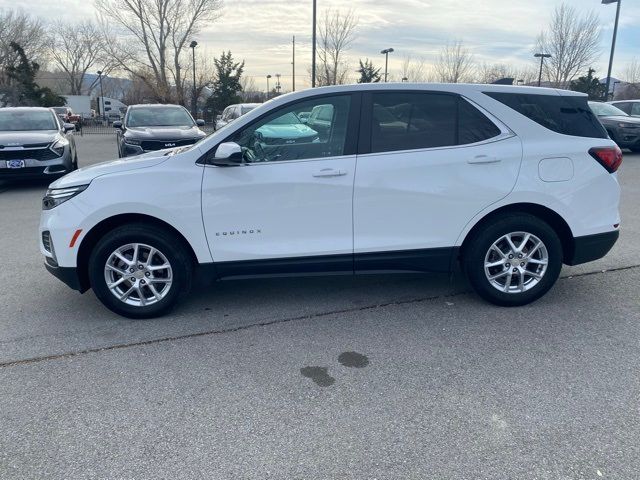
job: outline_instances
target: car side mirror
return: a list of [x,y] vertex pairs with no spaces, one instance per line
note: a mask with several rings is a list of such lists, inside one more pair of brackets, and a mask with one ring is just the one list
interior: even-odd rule
[[63,125],[63,129],[65,133],[75,130],[75,125],[71,123],[64,123]]
[[242,162],[243,156],[241,147],[236,142],[226,142],[220,144],[217,148],[213,157],[210,162],[213,165],[222,167],[227,166],[239,166]]
[[114,127],[112,128],[121,129],[123,125],[121,121],[114,121],[112,125]]
[[201,119],[197,119],[196,122],[197,126],[201,127],[204,126],[205,126],[205,120]]

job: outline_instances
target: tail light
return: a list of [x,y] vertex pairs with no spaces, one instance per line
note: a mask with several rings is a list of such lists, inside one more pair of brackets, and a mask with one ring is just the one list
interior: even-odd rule
[[613,147],[597,147],[589,149],[589,154],[596,160],[610,173],[616,172],[622,163],[623,157],[621,149],[617,146]]

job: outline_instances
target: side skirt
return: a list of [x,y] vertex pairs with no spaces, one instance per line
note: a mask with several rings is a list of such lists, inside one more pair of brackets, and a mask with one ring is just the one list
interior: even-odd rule
[[443,273],[450,272],[456,269],[459,247],[440,248],[365,253],[284,258],[239,261],[217,262],[200,265],[201,274],[205,277],[219,279],[290,276],[303,276],[334,275],[385,272],[424,272]]

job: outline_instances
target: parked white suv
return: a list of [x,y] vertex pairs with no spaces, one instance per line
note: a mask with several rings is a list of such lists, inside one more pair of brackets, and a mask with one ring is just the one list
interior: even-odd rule
[[[194,146],[171,149],[81,169],[54,182],[44,196],[39,240],[48,270],[81,293],[90,287],[109,309],[134,319],[159,315],[169,310],[189,287],[195,272],[217,279],[263,275],[334,273],[378,271],[451,271],[462,267],[478,294],[492,303],[509,306],[522,305],[541,297],[555,283],[563,263],[572,265],[602,258],[618,239],[620,190],[616,173],[623,156],[589,108],[584,94],[550,89],[491,85],[366,84],[313,89],[285,95],[257,108]],[[295,132],[314,109],[332,112],[317,136],[300,136]],[[261,133],[278,124],[278,141],[265,141]],[[283,117],[293,118],[291,128],[282,128]]]

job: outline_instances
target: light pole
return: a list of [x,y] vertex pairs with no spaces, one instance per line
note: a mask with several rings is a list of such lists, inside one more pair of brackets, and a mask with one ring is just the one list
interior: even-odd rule
[[100,100],[98,103],[102,117],[104,122],[105,118],[104,109],[104,96],[103,92],[102,75],[103,71],[97,71],[98,77],[99,75],[100,95]]
[[313,0],[312,15],[312,65],[311,69],[312,79],[312,88],[316,87],[316,34],[317,4],[316,0]]
[[608,71],[606,85],[606,98],[608,101],[609,95],[609,91],[611,79],[613,59],[614,57],[617,35],[619,20],[621,5],[621,0],[602,0],[602,4],[606,4],[617,3],[617,7],[615,21],[613,37],[608,68]]
[[538,87],[542,86],[541,85],[542,72],[543,68],[544,59],[547,58],[551,58],[552,56],[551,54],[537,53],[533,56],[540,59],[540,67],[538,83]]
[[267,85],[266,99],[268,100],[270,95],[269,84],[269,79],[272,78],[272,75],[268,74],[266,77]]
[[295,92],[295,35],[293,36],[292,45],[292,91]]
[[384,73],[385,82],[386,84],[388,77],[388,54],[394,52],[394,48],[389,48],[382,50],[380,53],[385,55],[385,75]]
[[192,50],[192,58],[193,78],[192,101],[192,112],[195,118],[197,116],[197,108],[196,85],[196,72],[195,53],[195,49],[198,45],[197,41],[193,40],[189,46]]
[[275,88],[278,95],[280,94],[281,86],[280,80],[281,74],[277,73],[276,75],[275,73],[276,81],[276,86]]

